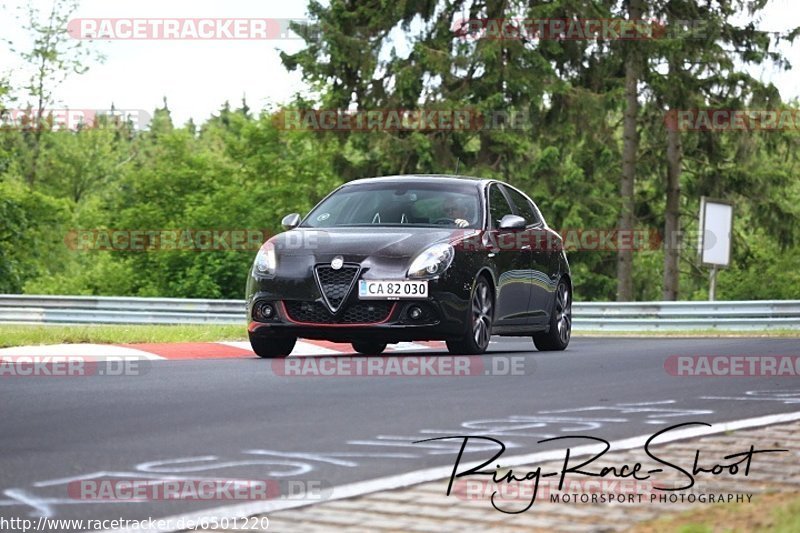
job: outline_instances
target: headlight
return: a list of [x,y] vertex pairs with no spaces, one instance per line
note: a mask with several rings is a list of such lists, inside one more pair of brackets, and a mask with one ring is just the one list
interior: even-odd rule
[[408,270],[407,277],[412,278],[433,278],[442,274],[451,264],[455,255],[455,251],[452,245],[445,243],[442,243],[431,246],[416,256]]
[[276,269],[277,261],[274,245],[270,242],[266,242],[260,249],[254,261],[254,269],[259,273],[266,274],[270,274],[274,273]]

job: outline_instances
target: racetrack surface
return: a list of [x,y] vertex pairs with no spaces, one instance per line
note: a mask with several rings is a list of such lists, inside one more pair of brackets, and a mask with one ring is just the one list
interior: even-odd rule
[[[455,462],[460,441],[411,444],[417,440],[446,435],[490,435],[505,442],[509,455],[564,448],[564,442],[537,444],[539,439],[570,434],[592,435],[609,440],[648,434],[681,422],[721,422],[799,410],[798,377],[682,377],[670,375],[664,365],[672,355],[798,355],[798,339],[748,338],[575,338],[566,352],[536,352],[528,338],[495,339],[487,355],[470,360],[481,373],[458,376],[346,376],[300,377],[279,375],[283,364],[254,358],[147,361],[142,375],[74,377],[0,377],[1,428],[0,441],[0,515],[99,519],[162,517],[238,502],[143,501],[139,502],[87,501],[70,495],[69,482],[97,477],[123,479],[177,479],[195,477],[315,481],[331,487]],[[516,364],[520,375],[485,375],[490,369],[501,370]],[[467,447],[467,459],[488,459],[487,451]],[[408,357],[445,353],[428,350]]]

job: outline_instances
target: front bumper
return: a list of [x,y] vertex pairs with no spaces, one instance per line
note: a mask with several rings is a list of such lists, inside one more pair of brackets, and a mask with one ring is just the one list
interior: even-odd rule
[[[452,266],[438,279],[428,280],[428,297],[419,299],[381,300],[359,300],[357,292],[358,279],[404,279],[405,270],[398,272],[397,259],[345,257],[345,265],[358,265],[360,269],[356,276],[353,286],[340,305],[337,313],[331,313],[325,303],[320,285],[313,275],[319,265],[329,265],[332,257],[313,258],[298,256],[281,257],[276,273],[271,276],[251,273],[248,280],[247,293],[248,329],[251,336],[268,337],[294,337],[342,342],[367,341],[393,342],[419,340],[443,340],[459,338],[465,334],[473,275]],[[254,307],[263,302],[272,303],[274,313],[269,320],[254,313]],[[409,309],[416,305],[426,310],[425,316],[418,320],[409,318]],[[384,308],[385,313],[367,309],[371,305]]]
[[[272,299],[270,293],[256,293],[249,304],[248,331],[250,335],[270,338],[293,337],[332,341],[336,342],[373,341],[390,343],[403,341],[426,340],[444,340],[462,337],[465,330],[465,318],[467,314],[467,300],[462,301],[450,294],[439,294],[440,298],[444,297],[444,301],[436,300],[434,296],[424,300],[407,300],[392,302],[389,310],[382,319],[372,322],[359,322],[343,323],[335,319],[326,322],[308,322],[299,320],[289,312],[292,302]],[[257,320],[253,317],[253,306],[265,302],[271,303],[276,311],[273,318],[268,320],[261,318]],[[366,304],[351,297],[343,307],[340,317],[344,316],[347,306]],[[410,311],[413,307],[424,310],[422,316],[415,320],[411,318]]]
[[[283,337],[294,337],[341,342],[364,341],[393,342],[423,340],[442,340],[460,338],[465,332],[470,288],[468,284],[459,284],[443,279],[429,281],[429,295],[426,299],[378,300],[359,300],[355,290],[349,295],[335,315],[328,311],[316,286],[299,294],[296,284],[292,290],[283,290],[283,283],[268,279],[253,279],[252,288],[257,290],[249,291],[247,303],[248,332],[253,336],[278,338]],[[272,317],[267,319],[254,312],[255,307],[268,302],[274,310]],[[412,318],[411,310],[415,307],[423,312],[419,318]]]

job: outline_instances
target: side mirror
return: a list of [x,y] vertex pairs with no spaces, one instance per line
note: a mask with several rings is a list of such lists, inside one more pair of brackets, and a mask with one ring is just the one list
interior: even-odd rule
[[501,220],[499,225],[499,229],[504,230],[516,230],[525,229],[527,224],[525,219],[517,215],[507,214]]
[[281,224],[283,228],[288,230],[296,227],[300,224],[301,220],[301,216],[297,213],[292,213],[285,216],[282,220]]

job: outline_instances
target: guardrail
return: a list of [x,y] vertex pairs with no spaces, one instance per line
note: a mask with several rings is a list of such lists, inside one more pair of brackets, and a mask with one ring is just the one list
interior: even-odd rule
[[228,300],[116,297],[0,295],[0,323],[51,324],[245,324],[245,304],[243,300]]
[[764,300],[762,301],[731,301],[631,302],[618,303],[599,302],[579,303],[573,304],[574,327],[575,331],[658,331],[681,330],[753,330],[776,329],[800,329],[800,300]]
[[[245,304],[243,300],[222,300],[124,297],[4,295],[0,295],[0,323],[35,324],[245,324]],[[573,305],[574,327],[575,331],[654,331],[711,329],[732,330],[800,329],[800,300],[771,300],[767,301],[667,302],[635,302],[625,303],[603,302],[577,303]]]

